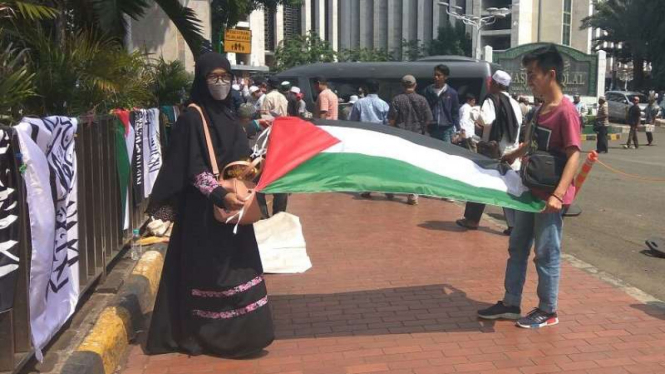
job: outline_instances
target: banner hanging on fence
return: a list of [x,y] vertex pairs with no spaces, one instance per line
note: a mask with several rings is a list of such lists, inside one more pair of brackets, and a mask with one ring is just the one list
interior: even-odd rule
[[143,138],[144,182],[144,198],[149,198],[153,187],[162,164],[162,156],[160,138],[159,109],[149,109],[147,110],[142,110],[145,114],[145,120],[143,132],[144,140]]
[[20,260],[18,250],[19,226],[17,221],[18,217],[18,208],[17,195],[15,181],[12,175],[14,169],[13,162],[14,160],[13,155],[14,151],[11,145],[11,130],[0,129],[0,313],[12,308],[16,288],[19,264]]
[[24,174],[31,230],[32,253],[30,273],[30,287],[29,294],[30,304],[31,334],[37,358],[41,361],[43,357],[41,351],[46,344],[74,312],[79,296],[78,218],[77,203],[77,165],[74,147],[77,121],[72,118],[55,116],[42,119],[24,118],[16,128],[25,169]]

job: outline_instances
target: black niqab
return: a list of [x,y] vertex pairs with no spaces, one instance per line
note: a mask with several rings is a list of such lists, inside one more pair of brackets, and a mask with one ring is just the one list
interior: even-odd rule
[[[148,214],[155,212],[165,205],[177,207],[179,196],[198,174],[212,171],[203,130],[201,117],[195,109],[187,109],[178,119],[165,155],[165,161],[151,194]],[[232,110],[233,100],[230,94],[223,100],[215,100],[210,93],[206,80],[207,76],[216,69],[221,68],[231,73],[230,61],[218,53],[210,52],[199,57],[196,62],[195,77],[191,92],[191,102],[201,107],[207,120],[220,171],[228,163],[247,158],[251,152],[245,133]]]

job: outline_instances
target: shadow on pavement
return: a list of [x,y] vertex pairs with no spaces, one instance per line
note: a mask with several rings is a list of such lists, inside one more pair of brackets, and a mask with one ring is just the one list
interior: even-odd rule
[[476,310],[484,308],[491,304],[469,299],[465,292],[446,284],[431,285],[329,294],[283,295],[271,296],[271,306],[275,320],[276,335],[278,339],[305,338],[337,336],[357,336],[441,332],[458,332],[467,331],[494,332],[494,321],[480,321],[476,316]]
[[650,316],[663,320],[665,320],[665,302],[659,301],[652,301],[645,304],[635,304],[629,305],[633,308],[642,311]]
[[482,225],[476,230],[468,230],[459,226],[455,222],[449,221],[427,221],[418,225],[419,227],[430,230],[434,230],[455,232],[478,231],[496,235],[505,236],[501,231],[490,228]]

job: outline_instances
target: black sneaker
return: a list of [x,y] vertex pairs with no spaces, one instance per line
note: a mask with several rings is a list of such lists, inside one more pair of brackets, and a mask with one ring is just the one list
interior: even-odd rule
[[372,197],[370,192],[364,192],[360,194],[361,197],[366,199],[370,199]]
[[477,314],[479,318],[492,320],[499,319],[506,319],[517,320],[521,318],[521,311],[519,307],[513,306],[506,306],[501,300],[494,305],[486,309],[478,310]]
[[523,318],[519,319],[515,326],[523,328],[538,328],[556,325],[559,323],[557,313],[548,313],[543,311],[538,308],[536,308]]

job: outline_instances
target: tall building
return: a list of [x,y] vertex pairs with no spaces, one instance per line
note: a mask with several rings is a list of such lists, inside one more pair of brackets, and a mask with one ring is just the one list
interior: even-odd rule
[[[507,8],[512,11],[505,18],[496,20],[496,22],[483,28],[479,34],[481,47],[488,45],[499,51],[525,44],[539,42],[550,42],[569,46],[586,53],[590,53],[592,45],[592,30],[580,30],[581,20],[593,13],[593,2],[589,0],[463,0],[473,16],[479,17],[488,16],[487,8]],[[475,45],[478,34],[470,27]]]
[[363,48],[380,49],[401,53],[402,40],[419,40],[425,44],[438,36],[438,27],[449,21],[444,8],[438,5],[438,0],[303,0],[300,7],[279,6],[273,11],[261,9],[254,12],[247,18],[247,26],[253,33],[252,56],[235,56],[239,63],[248,64],[270,64],[276,48],[283,40],[295,35],[305,35],[311,31],[317,33],[320,38],[329,42],[334,50]]
[[[237,65],[243,65],[250,69],[264,69],[273,62],[275,49],[286,39],[314,31],[323,39],[329,42],[334,50],[363,48],[378,49],[400,53],[403,40],[427,43],[438,37],[438,28],[448,22],[459,22],[447,14],[447,7],[439,5],[439,0],[302,0],[302,6],[279,6],[274,10],[260,9],[253,12],[235,27],[252,30],[251,54],[229,54],[230,59]],[[507,16],[483,28],[479,33],[471,26],[466,27],[475,44],[480,37],[479,50],[488,45],[499,51],[533,42],[550,42],[567,45],[586,53],[591,53],[593,31],[579,29],[581,20],[594,12],[593,0],[446,0],[461,14],[478,17],[489,15],[488,8],[506,8],[510,10]],[[184,40],[159,7],[154,5],[142,20],[129,22],[130,32],[126,42],[130,50],[141,49],[164,57],[169,60],[178,59],[184,62],[188,70],[193,70],[193,60]],[[210,0],[187,0],[187,5],[193,8],[202,22],[204,35],[210,35]]]
[[[248,27],[254,32],[261,31],[264,43],[252,44],[252,57],[240,57],[246,63],[270,64],[274,51],[281,42],[290,36],[314,31],[337,51],[345,49],[366,48],[400,52],[403,40],[418,40],[425,44],[438,36],[438,28],[446,22],[453,22],[454,18],[446,14],[447,7],[440,5],[438,0],[303,0],[302,7],[278,7],[275,11],[257,10],[248,19]],[[539,42],[550,42],[567,45],[586,53],[591,53],[592,30],[579,30],[581,19],[593,13],[593,0],[448,0],[457,13],[478,17],[489,16],[488,8],[506,8],[510,10],[507,17],[497,19],[493,24],[485,26],[478,33],[474,27],[466,26],[474,45],[480,37],[479,50],[488,45],[499,51],[524,44]]]

